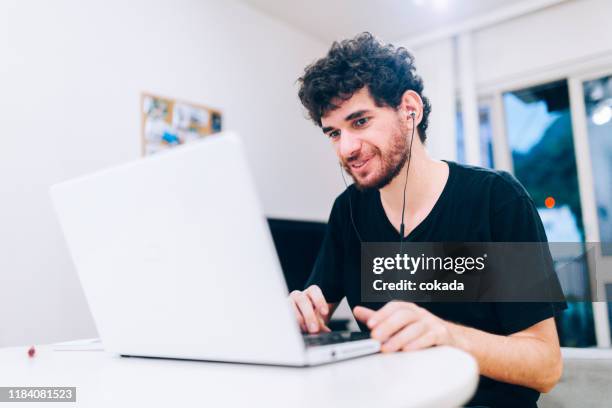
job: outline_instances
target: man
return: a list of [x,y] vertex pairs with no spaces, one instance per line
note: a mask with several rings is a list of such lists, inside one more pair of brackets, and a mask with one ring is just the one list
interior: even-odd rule
[[360,242],[398,242],[402,229],[405,242],[546,242],[546,235],[533,202],[519,182],[507,173],[432,159],[424,146],[431,105],[423,93],[423,81],[416,75],[413,56],[405,49],[382,44],[369,33],[364,33],[351,40],[334,43],[326,56],[307,67],[300,80],[299,96],[312,119],[329,138],[342,167],[352,176],[354,183],[336,199],[332,209],[324,242],[306,289],[290,293],[302,330],[311,333],[329,331],[326,323],[341,299],[346,297],[362,330],[371,330],[371,336],[381,342],[383,352],[411,351],[438,345],[448,345],[460,348],[472,354],[478,362],[481,378],[477,392],[470,404],[492,406],[535,406],[540,392],[547,392],[558,382],[562,371],[562,363],[554,315],[566,304],[540,303],[416,303],[394,301],[383,304],[362,302],[360,288]]

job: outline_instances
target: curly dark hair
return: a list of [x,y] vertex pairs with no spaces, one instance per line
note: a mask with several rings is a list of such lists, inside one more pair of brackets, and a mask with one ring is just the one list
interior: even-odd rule
[[421,77],[416,74],[413,55],[405,48],[382,43],[369,32],[364,32],[351,39],[333,43],[326,56],[306,67],[303,75],[297,80],[300,84],[299,97],[302,103],[307,110],[311,119],[321,128],[321,117],[331,110],[338,108],[331,101],[337,98],[347,100],[356,92],[366,85],[377,106],[381,107],[386,106],[397,109],[401,102],[401,98],[406,90],[412,90],[419,94],[424,104],[422,119],[417,128],[422,143],[426,140],[426,130],[428,126],[428,117],[431,110],[430,102],[423,94],[424,85]]

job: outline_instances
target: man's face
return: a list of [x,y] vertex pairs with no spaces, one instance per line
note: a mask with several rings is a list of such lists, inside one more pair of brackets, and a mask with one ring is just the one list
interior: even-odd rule
[[377,107],[368,89],[364,87],[346,101],[339,100],[333,101],[338,108],[327,113],[321,120],[323,131],[331,140],[341,164],[352,177],[357,187],[362,190],[383,188],[399,173],[407,158],[408,150],[408,130],[405,125],[400,119],[400,115],[395,109],[388,107]]

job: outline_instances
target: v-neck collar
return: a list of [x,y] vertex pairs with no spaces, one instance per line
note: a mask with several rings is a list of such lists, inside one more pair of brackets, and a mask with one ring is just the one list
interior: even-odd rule
[[[403,238],[403,241],[413,241],[417,235],[423,231],[431,221],[436,213],[440,211],[443,204],[446,200],[446,197],[449,193],[450,187],[454,179],[455,174],[454,163],[446,160],[441,160],[448,164],[449,170],[449,175],[442,191],[431,210],[427,215],[408,235]],[[380,191],[376,189],[376,195],[375,199],[377,210],[384,220],[387,229],[399,239],[401,238],[399,233],[388,218],[381,201]]]

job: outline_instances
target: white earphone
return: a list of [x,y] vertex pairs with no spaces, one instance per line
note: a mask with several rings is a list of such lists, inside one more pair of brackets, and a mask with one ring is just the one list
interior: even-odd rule
[[[416,117],[416,112],[414,111],[410,111],[407,116],[409,119],[413,119],[413,121]],[[406,114],[406,110],[404,109],[402,109],[401,112],[402,114]]]

